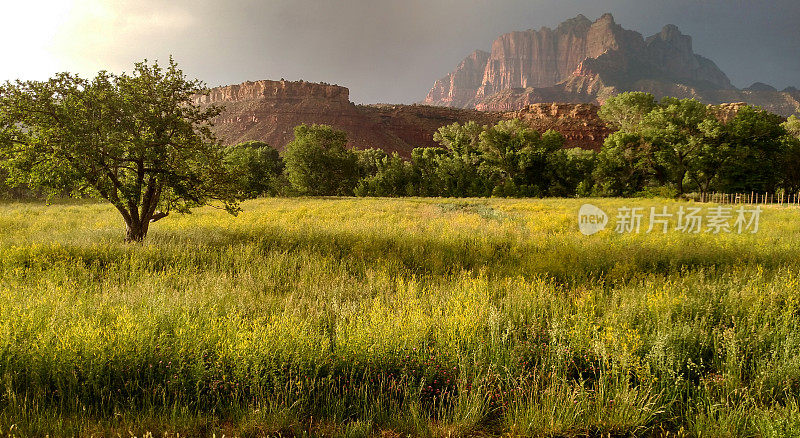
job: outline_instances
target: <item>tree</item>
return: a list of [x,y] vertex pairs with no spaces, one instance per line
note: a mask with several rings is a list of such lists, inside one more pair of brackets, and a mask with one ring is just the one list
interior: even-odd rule
[[439,162],[441,158],[446,156],[450,153],[446,149],[438,147],[413,148],[411,159],[412,184],[416,191],[415,195],[420,196],[443,196],[445,190],[442,182],[439,177]]
[[600,194],[608,196],[629,196],[641,191],[645,188],[652,179],[654,174],[651,146],[642,140],[641,135],[619,131],[608,136],[605,140],[602,148],[596,158],[596,166],[594,172],[594,177]]
[[800,190],[800,120],[794,114],[788,118],[788,120],[781,125],[787,132],[788,135],[784,138],[781,156],[782,154],[782,179],[781,184],[785,191],[795,193]]
[[484,158],[480,150],[480,134],[488,128],[480,125],[473,121],[469,121],[463,125],[456,123],[439,128],[433,137],[440,145],[448,150],[448,154],[437,157],[438,169],[438,177],[444,189],[444,194],[455,197],[488,196],[491,192],[485,173],[481,171]]
[[381,164],[387,156],[386,152],[380,149],[370,148],[371,149],[355,150],[354,152],[357,158],[358,173],[360,178],[370,177],[378,173],[381,168]]
[[630,132],[635,132],[638,128],[639,124],[645,116],[655,109],[658,105],[653,95],[642,92],[624,92],[612,97],[605,101],[598,112],[598,116],[614,129]]
[[287,145],[284,154],[284,159],[287,177],[292,185],[301,195],[351,195],[358,180],[358,167],[357,158],[354,152],[346,148],[347,140],[347,135],[344,131],[336,130],[326,125],[307,125],[303,124],[294,128],[295,139]]
[[660,177],[666,182],[672,182],[680,195],[685,193],[685,181],[690,170],[694,168],[707,141],[701,128],[701,124],[711,117],[705,104],[693,99],[678,99],[666,97],[662,100],[661,104],[642,118],[637,131],[642,133],[645,139],[655,146],[654,156]]
[[109,201],[121,214],[126,224],[126,241],[140,241],[145,238],[150,224],[175,211],[183,213],[216,200],[231,214],[238,212],[238,199],[222,162],[222,151],[210,131],[211,121],[220,111],[218,107],[201,108],[192,100],[195,95],[204,91],[203,84],[196,80],[188,80],[171,58],[165,69],[156,63],[138,62],[131,74],[115,75],[102,71],[92,81],[67,73],[60,73],[46,82],[32,81],[7,83],[0,87],[0,160],[9,173],[9,181],[59,192],[68,186],[75,195],[97,196]]
[[796,115],[791,115],[782,125],[788,133],[796,138],[800,139],[800,120]]
[[786,129],[781,125],[782,118],[756,107],[746,106],[740,109],[735,116],[725,125],[724,140],[730,151],[731,156],[720,169],[721,190],[732,192],[774,192],[781,179],[780,171],[781,153],[784,148],[784,141],[787,135]]
[[481,133],[486,130],[486,127],[479,125],[474,121],[470,121],[462,125],[455,123],[440,127],[432,138],[443,147],[449,149],[455,156],[466,156],[478,153]]
[[392,155],[383,157],[376,164],[378,169],[374,174],[363,177],[359,182],[354,191],[357,196],[391,196],[395,197],[400,196],[412,195],[414,191],[412,180],[413,173],[410,162],[403,160],[395,151]]
[[584,196],[591,194],[591,189],[594,183],[592,176],[596,162],[596,153],[592,150],[588,150],[577,147],[569,149],[562,149],[550,154],[548,158],[548,167],[550,168],[551,182],[547,192],[549,196],[569,197],[577,195]]
[[549,131],[542,135],[519,119],[513,119],[500,122],[480,133],[480,148],[484,159],[483,164],[494,186],[493,196],[540,196],[547,190],[549,182],[548,156],[561,149],[565,138],[555,131]]
[[283,184],[282,175],[284,168],[284,163],[277,150],[264,142],[256,141],[250,141],[227,147],[224,152],[224,163],[227,170],[235,180],[236,188],[244,198],[253,198],[263,195],[276,195],[282,192]]

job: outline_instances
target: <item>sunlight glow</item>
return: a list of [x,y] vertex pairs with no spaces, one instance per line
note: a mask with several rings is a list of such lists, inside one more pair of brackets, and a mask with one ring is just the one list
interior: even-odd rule
[[45,79],[60,71],[68,71],[91,77],[99,70],[119,71],[129,68],[133,62],[146,58],[153,58],[162,53],[151,53],[155,49],[161,49],[154,41],[189,28],[193,21],[185,2],[164,3],[153,0],[31,0],[15,2],[8,6],[8,19],[0,29],[4,62],[0,66],[0,80],[27,79]]
[[4,60],[0,65],[0,80],[27,79],[43,79],[48,77],[59,69],[59,63],[52,44],[60,28],[73,6],[73,0],[27,0],[10,2],[4,5],[4,22],[0,29],[0,47],[2,51]]

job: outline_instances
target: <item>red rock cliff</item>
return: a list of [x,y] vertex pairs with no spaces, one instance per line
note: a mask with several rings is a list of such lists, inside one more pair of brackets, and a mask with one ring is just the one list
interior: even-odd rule
[[465,123],[472,120],[484,125],[490,125],[504,119],[519,117],[541,132],[553,128],[566,136],[568,146],[599,149],[605,134],[596,115],[597,108],[590,105],[555,105],[528,108],[521,111],[499,112],[416,105],[355,105],[348,100],[349,91],[345,88],[333,85],[283,81],[258,81],[215,88],[206,96],[198,96],[195,101],[204,105],[213,104],[223,106],[224,110],[215,120],[214,132],[225,145],[251,140],[264,141],[280,150],[293,139],[293,128],[300,124],[327,124],[347,132],[350,148],[379,148],[408,157],[414,147],[437,146],[432,137],[439,127],[454,123]]
[[779,92],[771,87],[761,87],[736,90],[725,74],[710,60],[694,53],[690,36],[682,34],[675,25],[667,25],[660,32],[645,39],[641,34],[623,28],[616,23],[610,13],[593,22],[581,15],[563,23],[555,29],[546,28],[504,34],[496,39],[486,61],[480,81],[476,81],[478,65],[482,57],[474,54],[461,63],[455,72],[436,82],[423,104],[476,108],[482,110],[506,111],[520,109],[532,104],[549,102],[600,103],[610,96],[623,91],[643,91],[653,93],[656,97],[671,96],[682,98],[695,98],[709,104],[744,101],[786,116],[800,111],[800,102],[794,89]]

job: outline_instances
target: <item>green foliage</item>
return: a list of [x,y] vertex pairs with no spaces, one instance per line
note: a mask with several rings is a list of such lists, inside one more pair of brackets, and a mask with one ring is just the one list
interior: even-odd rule
[[791,135],[799,139],[800,139],[800,119],[795,115],[791,115],[782,125],[787,132]]
[[419,196],[442,196],[443,185],[438,171],[440,158],[447,156],[448,152],[447,149],[436,147],[428,147],[424,148],[416,148],[412,150],[411,161],[412,180],[414,188],[414,195]]
[[[408,166],[401,165],[399,156],[385,161],[380,165],[371,165],[372,174],[361,182],[356,192],[360,196],[391,196],[404,195],[456,197],[475,197],[498,196],[502,197],[539,196],[549,193],[561,196],[573,196],[579,185],[588,192],[591,184],[588,174],[576,175],[581,169],[591,169],[573,153],[569,159],[562,152],[564,137],[553,130],[541,135],[523,122],[517,119],[500,122],[492,127],[480,126],[472,121],[464,125],[454,124],[441,127],[434,137],[443,147],[414,148]],[[387,184],[397,184],[391,189]],[[550,190],[555,183],[559,185]]]
[[346,148],[347,140],[347,134],[343,131],[336,130],[326,125],[307,125],[303,124],[294,128],[295,139],[287,145],[284,152],[284,160],[288,179],[294,189],[302,195],[351,195],[358,179],[358,158],[354,152]]
[[597,160],[597,154],[593,151],[580,148],[571,148],[551,153],[548,157],[548,166],[550,170],[551,180],[547,193],[549,196],[570,197],[575,195],[580,196],[587,196],[591,194],[594,183],[593,175]]
[[780,154],[781,160],[779,164],[782,178],[779,184],[789,193],[795,193],[800,192],[800,139],[792,136],[786,136],[783,141]]
[[219,114],[219,108],[200,109],[191,98],[204,89],[198,80],[188,80],[171,58],[166,70],[157,64],[137,63],[132,74],[113,75],[102,71],[91,81],[64,72],[45,82],[32,81],[7,83],[0,88],[0,160],[8,173],[8,182],[33,188],[43,188],[58,193],[69,190],[78,195],[86,194],[107,200],[121,213],[127,228],[126,240],[139,242],[146,236],[151,220],[157,220],[172,211],[185,212],[215,200],[221,201],[229,213],[237,213],[237,199],[232,182],[222,164],[222,153],[209,128],[210,120]]
[[477,154],[479,149],[480,135],[486,130],[486,126],[481,126],[472,120],[462,125],[455,123],[439,128],[432,138],[443,147],[452,152],[454,156],[464,157]]
[[[727,123],[721,122],[707,106],[693,99],[664,98],[658,103],[650,93],[621,93],[605,102],[599,113],[608,124],[620,129],[607,137],[599,153],[564,150],[565,138],[553,130],[540,134],[518,119],[502,121],[493,126],[480,126],[474,122],[442,126],[433,137],[442,147],[416,149],[412,152],[410,176],[404,173],[398,163],[383,167],[373,164],[369,166],[369,178],[356,193],[362,195],[412,194],[422,196],[469,197],[518,197],[595,195],[616,196],[681,196],[693,191],[707,192],[792,192],[800,189],[800,173],[796,164],[800,156],[800,139],[786,134],[800,124],[795,117],[782,124],[779,117],[753,107],[744,107]],[[391,189],[386,185],[392,182],[403,185]],[[379,174],[391,170],[392,176]]]
[[388,156],[384,150],[371,148],[370,149],[358,150],[353,151],[356,155],[359,174],[361,178],[372,176],[379,172],[383,162],[386,158]]
[[618,131],[606,137],[602,150],[598,153],[594,176],[599,194],[606,196],[630,196],[643,190],[650,182],[656,173],[652,159],[651,146],[644,141],[640,135],[623,131]]
[[713,119],[704,103],[691,99],[684,99],[664,98],[658,106],[654,108],[643,117],[638,126],[638,130],[646,141],[653,145],[653,157],[658,176],[662,183],[669,183],[675,187],[680,195],[685,192],[685,185],[689,172],[695,168],[707,141],[701,128],[704,123],[710,123]]
[[773,192],[782,178],[779,172],[783,168],[779,165],[783,159],[781,154],[786,133],[785,129],[780,125],[782,121],[780,117],[763,110],[749,106],[741,109],[731,121],[726,124],[724,140],[730,154],[730,159],[726,161],[720,170],[721,185],[725,191],[745,192],[749,191],[764,192]]
[[396,153],[389,156],[385,156],[375,163],[376,171],[372,174],[361,179],[354,191],[356,196],[393,197],[406,196],[410,196],[414,194],[413,182],[414,174],[411,163],[403,159]]
[[643,118],[657,107],[658,105],[653,95],[641,92],[624,92],[610,98],[605,101],[598,112],[598,116],[613,128],[627,132],[634,132],[638,131],[639,125]]
[[704,192],[774,192],[779,189],[796,190],[798,180],[793,167],[796,151],[792,138],[788,138],[787,130],[797,125],[796,118],[782,124],[780,117],[757,108],[745,106],[727,123],[720,122],[704,104],[692,99],[665,98],[657,104],[651,95],[642,93],[623,93],[606,101],[598,114],[611,125],[621,129],[608,137],[598,158],[598,167],[595,174],[598,180],[597,192],[614,195],[631,195],[642,190],[665,185],[674,189],[678,196],[693,190]]
[[237,187],[244,198],[253,198],[265,195],[274,196],[284,193],[286,182],[283,177],[284,163],[277,150],[262,141],[250,141],[227,147],[224,152],[224,163],[227,171],[235,178]]
[[[541,193],[541,181],[546,164],[546,150],[543,143],[541,134],[531,128],[518,119],[513,119],[499,122],[495,125],[488,128],[480,134],[480,147],[484,160],[483,165],[490,179],[495,187],[495,194],[502,196],[512,196],[519,195],[526,196],[537,195]],[[527,179],[533,177],[533,182]]]

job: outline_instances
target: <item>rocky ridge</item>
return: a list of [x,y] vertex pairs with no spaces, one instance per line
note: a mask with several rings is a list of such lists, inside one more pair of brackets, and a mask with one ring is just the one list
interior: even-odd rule
[[[709,59],[694,53],[690,36],[682,34],[675,25],[667,25],[658,33],[646,38],[637,32],[625,29],[616,23],[610,13],[593,22],[582,15],[566,21],[554,29],[546,28],[503,34],[493,42],[491,53],[476,51],[461,63],[452,73],[436,82],[422,103],[427,104],[495,111],[508,111],[522,108],[535,103],[563,102],[600,104],[611,95],[625,91],[646,91],[660,97],[696,98],[708,104],[743,101],[786,116],[800,111],[800,93],[794,88],[778,91],[768,85],[757,83],[747,89],[739,90],[732,86],[726,75]],[[487,61],[481,66],[481,61],[485,56]]]
[[562,133],[567,141],[567,146],[599,149],[609,131],[598,117],[596,106],[583,104],[535,104],[513,111],[485,111],[421,105],[356,105],[349,101],[349,89],[335,85],[300,82],[264,80],[214,88],[208,94],[195,97],[195,102],[202,105],[218,105],[225,108],[214,121],[214,132],[224,145],[253,140],[264,141],[280,150],[293,139],[293,127],[302,124],[327,124],[347,132],[350,147],[361,149],[368,148],[380,148],[390,153],[395,152],[409,158],[412,148],[438,146],[433,140],[433,135],[439,127],[457,122],[475,121],[487,126],[504,119],[519,118],[541,132],[552,129]]

